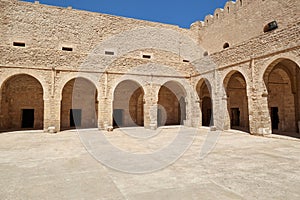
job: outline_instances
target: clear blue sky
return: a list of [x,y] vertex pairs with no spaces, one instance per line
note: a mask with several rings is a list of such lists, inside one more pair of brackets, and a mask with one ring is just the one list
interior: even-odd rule
[[[219,7],[223,8],[225,4],[228,0],[40,0],[40,3],[44,4],[53,5],[64,7],[71,6],[75,9],[85,10],[127,17],[171,24],[178,25],[181,27],[189,28],[190,24],[198,20],[204,20],[204,17],[208,14],[213,14],[214,10]],[[34,0],[25,0],[23,1],[34,2]]]

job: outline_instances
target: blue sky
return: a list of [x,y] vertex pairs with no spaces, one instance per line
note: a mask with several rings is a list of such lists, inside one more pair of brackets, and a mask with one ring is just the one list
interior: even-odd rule
[[[225,4],[228,0],[147,0],[149,1],[143,0],[40,0],[40,3],[44,4],[53,5],[64,7],[71,6],[75,9],[85,10],[121,16],[152,21],[165,23],[170,24],[179,25],[180,27],[189,28],[190,24],[198,20],[204,20],[204,17],[208,14],[213,14],[214,10],[219,7],[223,8]],[[25,0],[23,1],[34,2],[34,0]]]

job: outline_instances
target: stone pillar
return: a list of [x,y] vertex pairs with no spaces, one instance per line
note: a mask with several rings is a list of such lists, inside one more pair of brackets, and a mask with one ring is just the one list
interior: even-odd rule
[[251,72],[251,84],[249,88],[248,89],[248,100],[249,122],[249,128],[250,134],[259,135],[265,135],[270,134],[272,133],[271,120],[268,105],[268,94],[267,89],[260,71],[258,65],[252,57],[250,62]]
[[222,98],[221,101],[219,114],[220,115],[223,128],[223,130],[229,130],[231,127],[230,115],[229,111],[228,106],[230,99],[228,98],[231,98],[226,96]]
[[44,99],[44,131],[47,132],[51,131],[52,132],[56,132],[60,131],[60,121],[61,115],[60,117],[61,109],[61,99],[49,98],[51,99]]
[[296,68],[296,78],[295,76],[296,82],[296,88],[295,101],[295,105],[296,119],[298,131],[299,135],[300,133],[300,70],[297,65]]
[[158,97],[158,92],[160,88],[160,85],[150,84],[145,86],[145,90],[146,92],[144,96],[144,127],[150,129],[156,129],[158,125],[157,122]]
[[271,120],[268,105],[268,95],[265,93],[261,95],[257,94],[256,95],[252,93],[251,98],[249,98],[249,119],[250,133],[256,135],[265,135],[270,134],[272,133]]
[[214,127],[218,130],[226,130],[230,129],[230,118],[228,110],[228,104],[229,98],[225,95],[221,93],[219,94],[212,93],[212,97],[213,99],[212,103],[213,117]]
[[[186,97],[185,99],[185,103],[186,109],[185,107],[186,113],[186,119],[184,121],[184,126],[191,127],[192,127],[192,113],[193,107],[196,105],[192,103],[195,101],[193,97]],[[190,101],[187,99],[190,98]]]
[[144,103],[144,127],[146,128],[155,130],[157,127],[158,126],[157,121],[157,111],[158,107],[157,103],[149,101]]
[[112,129],[113,125],[113,101],[107,98],[102,98],[99,100],[98,109],[98,129],[101,130],[105,130]]
[[198,112],[194,114],[196,115],[193,115],[197,118],[194,120],[199,120],[195,122],[193,122],[197,124],[196,127],[198,128],[202,126],[202,120],[203,116],[201,108],[201,105],[203,100],[201,99],[199,99],[199,100],[195,102],[195,107],[196,105],[195,109],[196,108],[193,112]]
[[213,99],[212,102],[212,114],[214,126],[219,130],[223,130],[223,122],[220,108],[221,108],[220,104],[222,104],[222,99],[221,101],[219,97],[218,97],[212,93],[212,94],[211,98]]

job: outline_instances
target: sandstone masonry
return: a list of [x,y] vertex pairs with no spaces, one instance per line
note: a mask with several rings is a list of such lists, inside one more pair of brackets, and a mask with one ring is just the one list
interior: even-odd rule
[[[109,129],[120,126],[142,126],[153,129],[165,125],[181,125],[194,127],[213,126],[220,130],[237,129],[260,135],[278,132],[287,133],[299,132],[300,110],[300,13],[300,2],[296,0],[241,0],[227,2],[223,9],[217,9],[213,15],[207,16],[203,22],[194,22],[189,29],[183,29],[176,26],[77,10],[12,0],[0,0],[0,89],[0,131],[31,129],[60,130],[74,128],[90,128]],[[279,28],[264,32],[264,27],[275,20]]]

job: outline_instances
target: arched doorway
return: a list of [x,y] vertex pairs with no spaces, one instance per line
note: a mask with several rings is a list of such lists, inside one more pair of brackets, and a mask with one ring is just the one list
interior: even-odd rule
[[239,72],[235,71],[230,73],[225,77],[224,84],[226,90],[227,98],[227,107],[230,118],[230,128],[249,132],[249,113],[248,108],[247,87],[246,82],[244,76]]
[[203,79],[199,81],[196,87],[197,93],[199,97],[200,103],[200,107],[202,115],[202,126],[213,126],[213,120],[212,115],[213,117],[212,107],[211,88],[211,87],[209,83],[206,79]]
[[298,131],[297,123],[300,119],[299,107],[300,103],[300,73],[299,66],[291,60],[285,59],[280,59],[275,61],[269,66],[264,74],[264,81],[267,88],[268,94],[268,105],[271,121],[272,129],[273,133],[293,136]]
[[157,122],[158,126],[171,125],[182,125],[184,124],[184,120],[186,120],[186,103],[185,101],[186,93],[182,86],[178,83],[173,81],[170,81],[161,86],[158,96],[158,101]]
[[35,78],[29,75],[23,74],[19,74],[11,77],[4,82],[1,88],[1,97],[0,120],[0,130],[10,130],[43,129],[44,113],[43,88],[39,81]]
[[97,90],[94,84],[88,80],[84,78],[75,78],[66,83],[64,87],[62,92],[61,111],[61,129],[63,130],[75,128],[96,128],[97,126],[98,105],[97,96]]
[[144,126],[144,91],[141,85],[134,81],[130,80],[125,80],[118,84],[114,91],[113,112],[113,127],[125,127],[140,126]]

